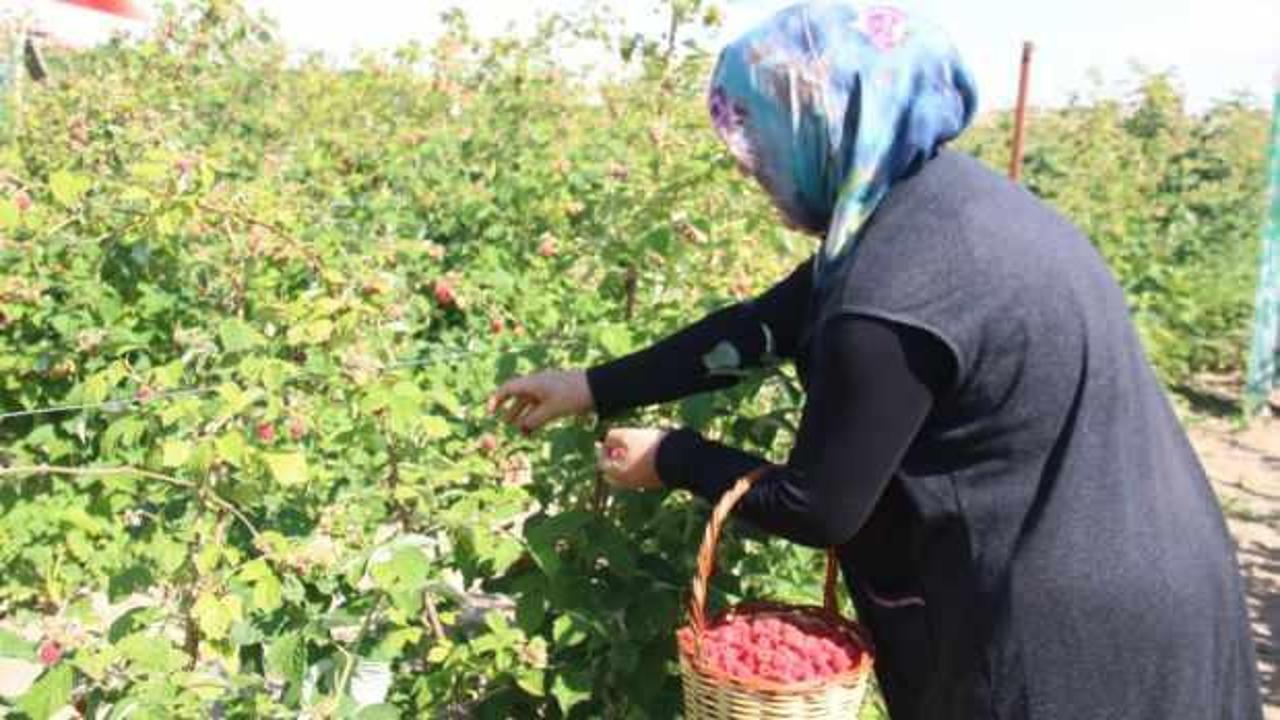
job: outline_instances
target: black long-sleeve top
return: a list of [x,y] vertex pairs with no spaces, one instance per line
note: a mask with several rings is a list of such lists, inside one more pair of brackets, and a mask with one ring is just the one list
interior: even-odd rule
[[[718,311],[646,349],[588,370],[588,379],[599,416],[606,418],[633,407],[655,404],[732,385],[747,371],[781,360],[796,360],[802,336],[823,337],[821,348],[812,349],[802,369],[806,377],[806,399],[796,444],[787,463],[767,473],[739,503],[736,513],[764,530],[812,548],[844,545],[862,526],[934,404],[936,394],[949,384],[955,362],[944,344],[925,331],[876,318],[847,313],[831,319],[822,333],[802,333],[810,300],[812,268],[810,259],[760,297]],[[741,475],[767,462],[764,458],[708,440],[689,428],[670,431],[657,452],[657,470],[666,487],[687,489],[714,503]]]
[[[944,150],[894,187],[859,231],[858,255],[819,297],[806,302],[807,268],[753,303],[723,311],[646,351],[590,373],[603,411],[728,384],[712,368],[755,362],[768,325],[775,356],[793,355],[807,391],[802,430],[786,467],[755,486],[744,511],[753,522],[810,545],[837,545],[845,582],[876,646],[876,673],[891,716],[899,720],[1130,718],[1261,720],[1260,692],[1242,582],[1229,534],[1208,480],[1144,352],[1121,288],[1090,240],[1053,209],[972,158]],[[741,470],[761,462],[677,431],[661,444],[658,466],[666,482],[713,497]]]

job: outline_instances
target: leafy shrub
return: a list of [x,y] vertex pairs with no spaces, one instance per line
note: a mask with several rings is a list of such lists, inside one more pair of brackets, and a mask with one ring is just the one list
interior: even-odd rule
[[[339,71],[313,59],[291,64],[269,27],[229,2],[214,0],[169,16],[149,39],[55,59],[49,85],[27,94],[22,128],[0,155],[0,409],[73,406],[64,412],[0,418],[0,654],[55,661],[16,706],[36,718],[67,702],[115,716],[318,716],[671,717],[679,703],[673,640],[707,509],[678,494],[600,497],[592,470],[595,429],[565,424],[535,438],[514,437],[485,415],[482,403],[498,381],[539,366],[591,364],[649,342],[708,310],[765,288],[810,251],[810,241],[782,232],[767,201],[735,171],[707,128],[701,97],[709,56],[666,37],[612,41],[612,25],[554,19],[531,41],[478,41],[455,13],[442,39]],[[1029,186],[1080,220],[1118,270],[1165,377],[1238,367],[1260,198],[1262,115],[1236,103],[1190,118],[1163,77],[1151,77],[1134,103],[1101,102],[1035,117],[1028,156]],[[636,422],[680,422],[778,458],[785,452],[801,395],[786,372],[638,415]],[[821,556],[735,528],[724,543],[714,602],[750,595],[816,602]],[[630,58],[631,76],[590,86],[554,60],[559,42],[601,42]],[[1007,119],[993,115],[965,141],[981,157],[1002,165]],[[674,2],[674,29],[716,18],[693,3]]]

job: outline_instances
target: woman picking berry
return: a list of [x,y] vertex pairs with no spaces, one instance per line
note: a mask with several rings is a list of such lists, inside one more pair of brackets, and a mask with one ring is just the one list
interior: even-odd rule
[[[1262,718],[1255,663],[1234,549],[1209,483],[1142,350],[1121,290],[1086,236],[1055,211],[971,158],[946,148],[974,116],[975,90],[968,72],[940,30],[894,9],[812,1],[784,9],[722,50],[710,83],[711,122],[736,161],[771,196],[786,223],[818,238],[815,254],[779,284],[752,301],[720,310],[647,349],[585,371],[547,371],[514,380],[498,389],[492,404],[528,432],[560,417],[594,411],[601,416],[729,386],[746,370],[782,360],[794,362],[807,394],[799,434],[786,464],[769,471],[738,504],[738,516],[801,545],[836,548],[859,614],[875,640],[880,683],[894,720],[1102,718],[1184,720]],[[768,461],[681,429],[615,429],[605,438],[601,464],[610,483],[630,489],[684,488],[713,502],[741,476]]]

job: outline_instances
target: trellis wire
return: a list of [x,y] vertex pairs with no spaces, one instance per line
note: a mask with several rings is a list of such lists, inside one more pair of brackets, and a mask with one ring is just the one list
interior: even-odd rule
[[[109,412],[124,412],[132,407],[182,397],[196,397],[214,392],[218,389],[218,385],[202,385],[157,392],[143,399],[134,396],[117,398],[91,403],[67,404],[20,410],[13,410],[0,413],[0,423],[9,420],[65,413],[102,411]],[[441,353],[434,353],[400,360],[387,364],[379,374],[410,368],[422,367],[460,359],[491,354],[516,354],[538,350],[564,349],[585,344],[585,340],[578,338],[568,338],[542,342],[534,342],[502,348],[492,346],[468,349],[460,348]],[[323,373],[303,371],[302,377],[324,377]]]

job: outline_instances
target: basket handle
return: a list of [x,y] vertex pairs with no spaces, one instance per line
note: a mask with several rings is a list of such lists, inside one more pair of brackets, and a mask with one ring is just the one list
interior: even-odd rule
[[[755,482],[774,466],[764,465],[739,478],[717,503],[706,526],[697,559],[697,567],[692,583],[692,595],[689,609],[690,621],[695,634],[700,636],[704,633],[706,625],[705,611],[708,586],[714,571],[715,555],[722,529],[734,506],[750,489]],[[826,611],[838,615],[837,588],[839,569],[838,560],[834,548],[828,548],[826,555],[826,570],[824,584],[824,607]]]

